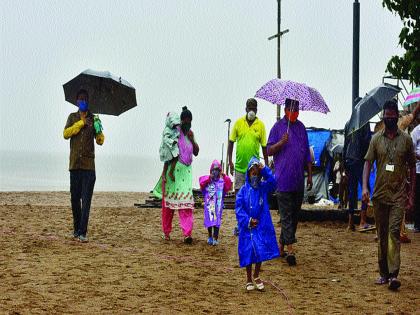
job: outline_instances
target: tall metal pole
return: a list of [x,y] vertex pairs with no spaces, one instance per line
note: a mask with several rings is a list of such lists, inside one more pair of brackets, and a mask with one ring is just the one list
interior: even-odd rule
[[[281,51],[280,46],[281,48],[281,0],[277,0],[278,4],[278,17],[277,21],[278,23],[278,28],[277,35],[278,33],[277,40],[277,76],[280,80],[281,76],[281,66],[280,61]],[[280,110],[280,106],[277,106],[277,121],[280,120],[281,111]]]
[[355,102],[356,99],[359,95],[359,61],[360,27],[360,3],[356,0],[355,0],[353,4],[353,52],[352,75],[352,111],[356,105]]
[[[278,29],[277,34],[274,35],[269,37],[268,40],[273,40],[271,39],[277,38],[277,78],[281,79],[281,68],[280,61],[281,53],[280,55],[281,47],[281,37],[285,34],[289,32],[289,28],[283,31],[281,31],[281,0],[277,0],[278,4],[278,20],[277,18]],[[280,120],[280,106],[277,106],[277,120]]]
[[[231,118],[230,120],[229,118],[225,120],[225,124],[226,122],[228,123],[227,138],[227,152],[228,150],[229,144],[229,140],[230,130]],[[228,155],[228,151],[226,154],[226,158],[225,167],[226,171],[225,174],[229,174],[229,170]]]

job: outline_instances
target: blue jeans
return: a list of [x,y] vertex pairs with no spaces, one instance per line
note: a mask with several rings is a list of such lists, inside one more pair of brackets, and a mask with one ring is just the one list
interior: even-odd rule
[[71,201],[73,217],[74,231],[74,235],[79,235],[86,236],[89,217],[90,209],[94,186],[96,179],[95,170],[70,170],[70,183]]
[[354,210],[358,208],[358,183],[363,188],[363,175],[364,161],[351,160],[346,162],[346,172],[349,179],[348,181],[349,199],[349,214],[354,214]]

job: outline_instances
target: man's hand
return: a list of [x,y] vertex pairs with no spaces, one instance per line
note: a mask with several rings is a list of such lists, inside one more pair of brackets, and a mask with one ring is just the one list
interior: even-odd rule
[[258,224],[258,220],[253,218],[252,218],[250,222],[250,224],[251,228],[255,228]]
[[86,125],[86,112],[80,112],[80,117],[82,121],[83,119],[83,121]]
[[367,204],[369,203],[370,195],[368,189],[363,188],[362,195],[362,201]]
[[232,161],[229,161],[229,165],[230,173],[233,177],[234,171],[234,165]]
[[280,141],[281,145],[283,145],[287,143],[288,141],[289,136],[288,133],[287,133],[283,134],[283,135]]
[[312,177],[308,177],[307,180],[307,190],[310,191],[312,189],[313,185]]

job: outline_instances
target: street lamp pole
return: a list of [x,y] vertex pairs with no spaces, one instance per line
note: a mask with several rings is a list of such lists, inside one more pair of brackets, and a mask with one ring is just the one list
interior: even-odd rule
[[[281,0],[277,0],[278,4],[278,8],[277,13],[278,11],[277,24],[277,34],[274,35],[269,37],[268,40],[273,40],[271,39],[277,38],[277,78],[281,79],[281,66],[280,62],[281,52],[281,36],[290,31],[287,29],[283,31],[281,31]],[[277,106],[277,120],[280,120],[280,116],[281,114],[280,110],[280,106]]]
[[353,48],[352,79],[352,112],[356,104],[355,103],[356,98],[359,96],[359,63],[360,29],[360,3],[356,0],[355,0],[353,4]]
[[[231,122],[231,118],[230,120],[229,118],[225,120],[225,124],[226,122],[228,123],[227,138],[227,150],[228,152],[229,142],[230,128]],[[225,167],[226,171],[225,174],[229,174],[229,167],[228,154],[227,152],[226,157]],[[223,156],[222,159],[223,161]]]

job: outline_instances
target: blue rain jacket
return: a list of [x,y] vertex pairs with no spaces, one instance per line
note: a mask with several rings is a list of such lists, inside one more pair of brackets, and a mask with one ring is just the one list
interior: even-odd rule
[[[274,227],[269,209],[268,194],[274,191],[276,187],[276,181],[270,169],[266,166],[261,171],[262,180],[261,180],[258,188],[253,188],[250,184],[248,172],[251,166],[259,160],[252,158],[248,165],[248,170],[246,174],[246,180],[245,184],[240,190],[236,198],[235,209],[239,232],[238,249],[240,267],[244,267],[254,263],[257,263],[273,259],[280,256]],[[250,218],[256,218],[259,222],[255,228],[250,227]]]

